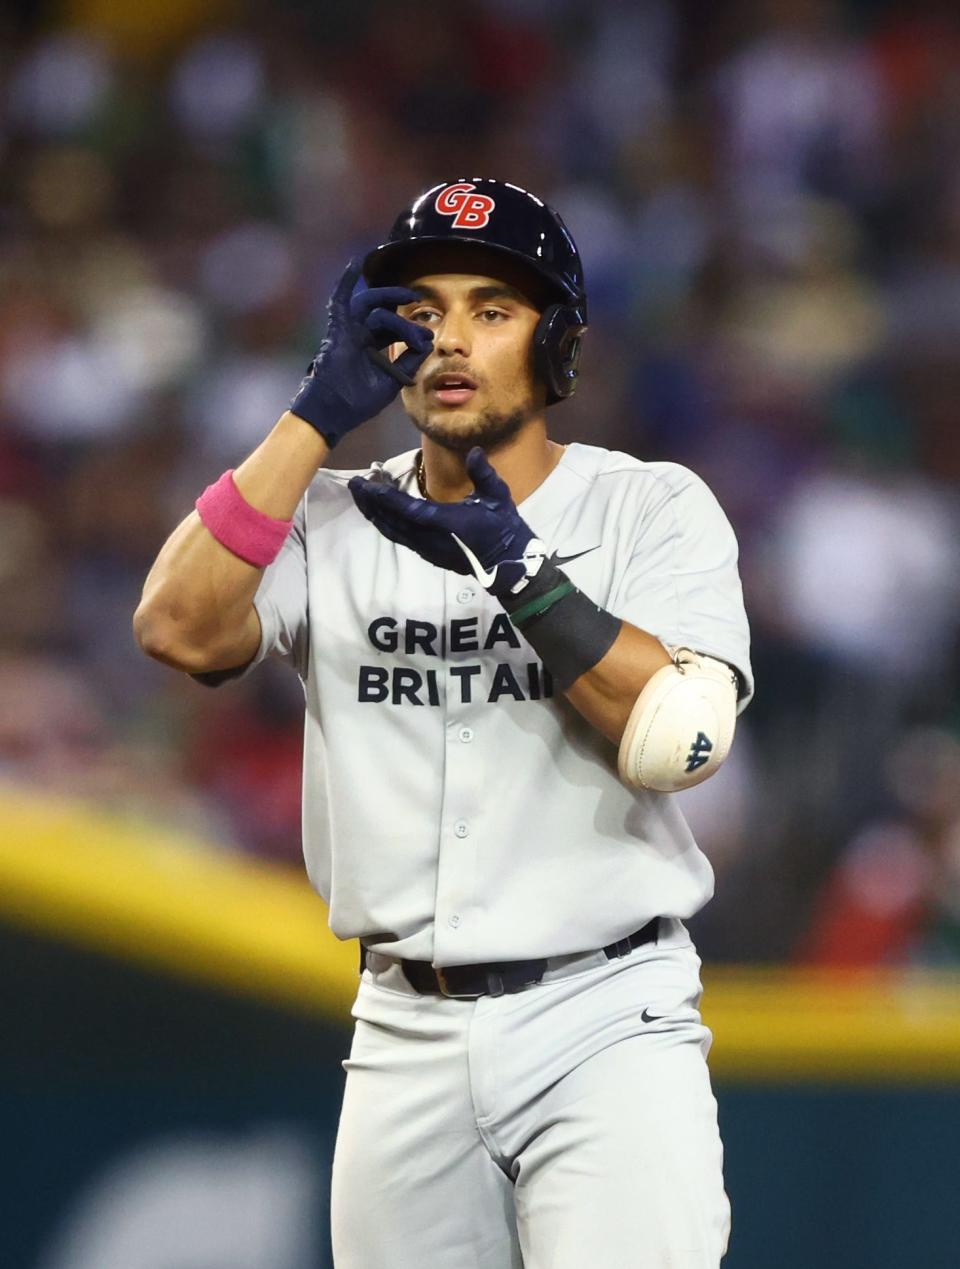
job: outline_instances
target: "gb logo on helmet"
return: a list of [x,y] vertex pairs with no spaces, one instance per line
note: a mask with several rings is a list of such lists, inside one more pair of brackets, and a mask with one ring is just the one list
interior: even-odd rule
[[478,230],[487,226],[490,216],[496,205],[494,199],[487,195],[475,192],[475,186],[470,183],[457,183],[445,187],[435,199],[435,209],[441,215],[453,217],[452,228],[471,230]]

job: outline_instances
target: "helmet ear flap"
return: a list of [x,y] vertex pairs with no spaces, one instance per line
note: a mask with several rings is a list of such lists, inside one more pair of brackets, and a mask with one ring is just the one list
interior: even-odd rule
[[581,338],[586,328],[585,315],[578,306],[556,303],[547,307],[542,314],[535,329],[533,340],[535,372],[546,385],[548,405],[571,396],[577,385]]

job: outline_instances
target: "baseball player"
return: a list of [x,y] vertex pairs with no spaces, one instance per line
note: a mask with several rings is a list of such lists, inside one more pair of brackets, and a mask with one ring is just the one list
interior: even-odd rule
[[[363,962],[332,1181],[332,1234],[336,1269],[651,1269],[716,1267],[725,1251],[729,1222],[716,1113],[705,1060],[711,1036],[699,1018],[699,961],[683,923],[711,897],[712,873],[671,794],[711,775],[724,759],[752,685],[735,536],[712,494],[691,471],[584,444],[558,445],[547,436],[547,408],[574,392],[587,311],[580,256],[560,217],[532,194],[504,182],[476,179],[437,184],[400,214],[387,241],[345,272],[330,299],[328,332],[289,410],[249,459],[208,488],[157,557],[134,622],[147,653],[213,683],[239,674],[273,654],[298,671],[306,698],[303,835],[307,868],[339,937],[360,939]],[[420,437],[420,447],[357,474],[330,469],[336,443],[400,394]]]

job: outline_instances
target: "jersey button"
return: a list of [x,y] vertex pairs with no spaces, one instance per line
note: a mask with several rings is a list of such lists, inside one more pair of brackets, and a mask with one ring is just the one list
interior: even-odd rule
[[449,917],[448,922],[449,926],[455,929],[459,927],[461,922],[461,917],[457,914],[453,914]]
[[469,828],[468,823],[462,820],[457,820],[454,826],[454,831],[456,836],[461,839],[467,837],[469,833]]
[[475,591],[468,587],[464,587],[458,592],[456,597],[458,602],[461,604],[466,604],[471,602],[475,596]]
[[464,726],[459,731],[459,738],[461,742],[466,743],[472,742],[474,735],[473,730],[469,727]]

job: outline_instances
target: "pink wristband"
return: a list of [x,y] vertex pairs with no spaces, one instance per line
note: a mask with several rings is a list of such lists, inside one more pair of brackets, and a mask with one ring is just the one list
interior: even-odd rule
[[235,555],[254,566],[263,567],[271,563],[277,556],[292,526],[292,520],[275,519],[255,509],[243,497],[233,481],[233,469],[229,469],[213,484],[207,487],[194,504],[201,520],[212,536]]

